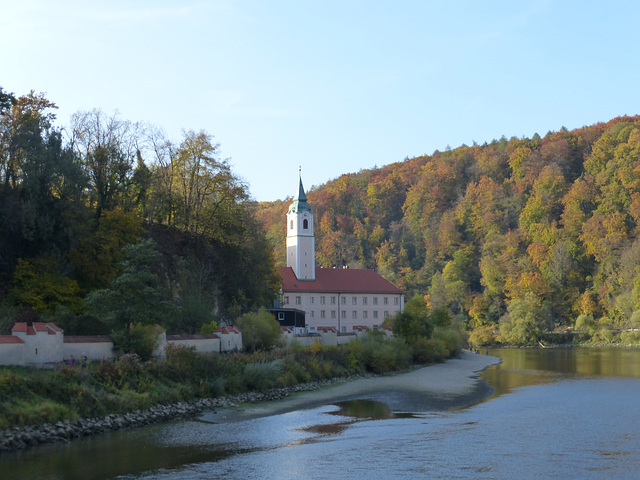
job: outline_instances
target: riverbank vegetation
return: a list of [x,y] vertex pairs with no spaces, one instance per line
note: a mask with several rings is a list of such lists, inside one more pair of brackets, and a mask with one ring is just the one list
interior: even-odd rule
[[[14,367],[0,367],[0,428],[31,425],[101,416],[112,413],[126,413],[157,405],[250,392],[255,392],[284,388],[325,379],[342,378],[365,374],[382,374],[406,370],[417,363],[442,361],[458,354],[462,347],[461,337],[454,326],[450,326],[451,333],[424,339],[412,344],[399,337],[387,339],[385,335],[374,333],[340,347],[327,347],[317,343],[309,347],[295,346],[255,351],[251,353],[199,354],[192,349],[183,347],[168,347],[165,360],[142,361],[137,355],[125,355],[117,360],[90,363],[86,369],[66,365],[54,370]],[[426,348],[425,355],[420,354],[421,346]]]

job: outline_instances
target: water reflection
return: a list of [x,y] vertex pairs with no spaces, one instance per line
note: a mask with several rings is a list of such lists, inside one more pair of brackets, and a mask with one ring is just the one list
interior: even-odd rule
[[494,389],[494,393],[491,398],[507,393],[519,387],[545,384],[568,378],[605,376],[610,377],[640,377],[640,350],[633,348],[600,348],[576,347],[572,348],[527,349],[493,349],[490,353],[501,358],[502,363],[488,369],[483,375],[483,379],[487,380]]
[[366,399],[359,399],[335,403],[336,410],[324,412],[329,415],[334,416],[346,417],[350,419],[333,423],[321,423],[305,426],[299,429],[300,431],[322,435],[337,435],[342,433],[354,423],[365,420],[379,420],[399,418],[416,418],[416,415],[411,413],[395,412],[385,403]]

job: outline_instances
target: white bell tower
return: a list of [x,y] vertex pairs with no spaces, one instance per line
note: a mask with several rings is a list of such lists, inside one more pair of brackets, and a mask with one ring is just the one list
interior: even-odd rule
[[315,244],[313,214],[310,204],[308,204],[300,175],[299,182],[298,192],[289,208],[287,215],[287,234],[286,238],[287,260],[287,266],[292,268],[298,280],[304,280],[315,281]]

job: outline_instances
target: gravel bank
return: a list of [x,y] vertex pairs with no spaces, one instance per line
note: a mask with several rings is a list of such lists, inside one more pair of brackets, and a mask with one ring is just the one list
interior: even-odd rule
[[275,402],[270,402],[236,408],[225,408],[203,414],[202,420],[222,423],[284,413],[296,410],[313,408],[328,404],[357,399],[379,401],[386,404],[391,410],[403,412],[421,412],[450,409],[471,404],[484,399],[492,393],[492,389],[486,382],[479,380],[480,372],[492,365],[498,364],[501,360],[497,357],[482,355],[464,351],[459,358],[449,360],[444,363],[420,368],[407,373],[384,376],[375,376],[339,383],[326,388],[316,389],[284,398]]

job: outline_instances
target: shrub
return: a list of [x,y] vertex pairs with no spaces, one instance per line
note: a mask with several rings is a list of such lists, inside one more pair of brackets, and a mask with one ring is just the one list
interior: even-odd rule
[[297,383],[306,383],[311,382],[312,378],[309,372],[297,360],[292,357],[287,357],[283,362],[284,370],[286,374],[290,374],[295,379]]
[[30,403],[22,401],[18,401],[11,405],[11,408],[5,410],[0,421],[0,426],[4,427],[11,426],[23,426],[47,423],[54,423],[66,419],[72,419],[77,417],[67,407],[56,402],[46,400],[38,403]]
[[444,352],[441,343],[429,338],[421,337],[412,344],[412,350],[413,362],[417,364],[428,364],[438,362],[444,358]]
[[238,318],[236,322],[237,326],[242,332],[243,347],[249,352],[260,350],[268,350],[280,344],[282,336],[282,331],[279,324],[272,314],[261,308],[258,312],[245,314]]
[[277,380],[282,370],[282,360],[275,360],[267,363],[264,362],[252,363],[245,366],[244,375],[244,383],[249,389],[264,390],[276,387]]
[[382,341],[378,340],[373,337],[368,337],[362,342],[363,346],[363,361],[367,369],[375,373],[385,373],[390,371],[408,368],[411,356],[409,347],[403,339],[396,338],[386,341]]
[[460,353],[462,349],[462,344],[463,344],[461,332],[451,328],[435,327],[432,338],[438,342],[441,342],[444,347],[449,353],[447,356],[454,356]]

